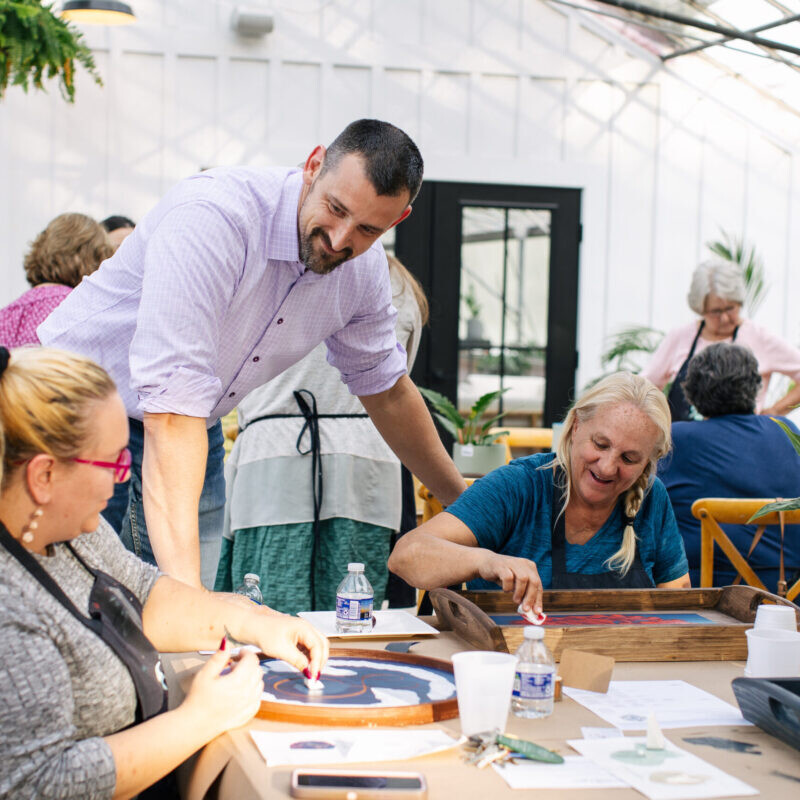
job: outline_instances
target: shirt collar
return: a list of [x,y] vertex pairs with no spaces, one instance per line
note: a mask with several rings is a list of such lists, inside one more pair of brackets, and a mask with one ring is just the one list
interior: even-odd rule
[[[296,170],[288,175],[283,185],[277,207],[273,219],[271,234],[268,239],[267,246],[267,255],[269,259],[299,263],[299,244],[297,231],[298,221],[298,204],[302,187],[302,170]],[[304,266],[300,264],[302,272]]]

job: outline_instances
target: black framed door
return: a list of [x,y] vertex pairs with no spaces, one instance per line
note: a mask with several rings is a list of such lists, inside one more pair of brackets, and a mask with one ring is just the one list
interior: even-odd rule
[[425,181],[409,218],[397,228],[394,248],[398,257],[421,281],[431,304],[431,323],[424,333],[412,377],[416,382],[456,399],[460,408],[468,408],[480,394],[501,387],[506,390],[498,406],[519,424],[549,426],[562,418],[573,397],[578,354],[576,344],[581,192],[576,189]]

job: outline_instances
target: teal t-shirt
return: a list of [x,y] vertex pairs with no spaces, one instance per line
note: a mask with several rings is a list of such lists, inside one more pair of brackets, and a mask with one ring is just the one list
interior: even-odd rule
[[[552,579],[551,526],[554,469],[538,469],[554,460],[550,452],[517,459],[478,480],[447,509],[470,529],[481,547],[506,555],[526,558],[536,563],[544,588],[550,588]],[[647,492],[634,522],[640,561],[656,585],[677,579],[688,572],[688,563],[673,511],[664,485],[656,478]],[[605,563],[620,547],[625,526],[621,500],[599,531],[583,545],[566,543],[566,570],[571,573],[596,574],[609,571]],[[498,589],[498,585],[481,579],[469,581],[469,589]]]

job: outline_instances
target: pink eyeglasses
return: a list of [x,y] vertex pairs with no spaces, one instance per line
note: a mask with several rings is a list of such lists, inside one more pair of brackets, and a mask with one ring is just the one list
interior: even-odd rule
[[130,450],[125,447],[120,453],[116,461],[112,462],[89,460],[78,458],[70,459],[74,462],[91,465],[114,470],[114,478],[117,483],[121,483],[127,481],[130,476],[132,457]]

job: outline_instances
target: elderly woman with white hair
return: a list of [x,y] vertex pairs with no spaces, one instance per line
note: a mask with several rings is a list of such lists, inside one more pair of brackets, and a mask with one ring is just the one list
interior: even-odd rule
[[669,411],[663,393],[643,377],[623,372],[610,375],[585,392],[568,412],[556,454],[544,453],[520,458],[478,480],[447,509],[400,539],[389,560],[389,568],[417,588],[432,589],[468,580],[470,589],[504,589],[527,611],[542,612],[542,589],[689,588],[688,562],[666,490],[654,474],[658,460],[668,452],[671,444]]
[[[710,260],[699,265],[693,274],[687,304],[701,319],[670,331],[658,347],[642,374],[662,389],[671,382],[668,400],[673,421],[687,421],[692,419],[691,406],[684,395],[683,387],[690,359],[710,344],[721,341],[734,342],[751,350],[757,359],[762,382],[756,401],[757,413],[781,416],[800,403],[800,350],[754,322],[741,317],[741,310],[746,291],[742,270],[737,265],[719,260]],[[767,387],[773,373],[786,375],[796,383],[795,387],[771,407],[764,408]]]

